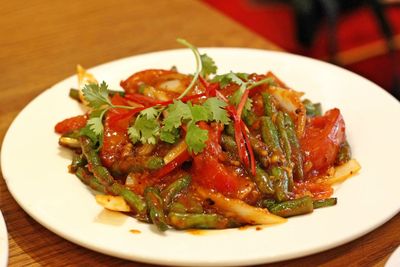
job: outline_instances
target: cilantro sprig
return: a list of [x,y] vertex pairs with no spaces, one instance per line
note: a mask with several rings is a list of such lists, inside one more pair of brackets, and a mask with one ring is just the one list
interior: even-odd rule
[[130,138],[133,143],[142,142],[140,143],[157,144],[157,138],[160,132],[160,124],[158,120],[162,110],[155,108],[157,107],[151,107],[153,108],[148,108],[140,112],[135,121],[133,126],[128,128],[128,133]]
[[[165,118],[161,131],[164,135],[171,136],[175,135],[174,141],[178,138],[179,132],[175,131],[184,124],[186,124],[186,131],[185,142],[187,143],[189,152],[199,153],[204,149],[205,143],[208,139],[208,131],[200,128],[196,123],[201,121],[208,122],[214,121],[225,124],[229,123],[230,120],[226,111],[224,108],[227,104],[223,101],[215,97],[207,99],[202,105],[194,104],[190,102],[184,103],[179,100],[169,105],[166,111],[169,115]],[[163,139],[161,135],[161,140],[166,142],[170,141],[167,139]]]
[[102,140],[104,129],[103,122],[103,118],[105,114],[109,109],[113,108],[134,109],[134,107],[129,106],[113,105],[109,96],[109,89],[107,84],[103,81],[100,85],[96,83],[92,83],[86,84],[82,90],[84,98],[88,102],[88,106],[92,108],[89,118],[85,127],[81,130],[81,134],[87,136],[92,139],[93,143],[99,143],[100,147],[102,144]]
[[[206,54],[200,54],[197,48],[182,38],[176,41],[192,50],[195,57],[196,68],[190,83],[184,91],[175,99],[173,103],[167,106],[159,105],[147,108],[139,112],[133,123],[128,129],[128,135],[133,143],[141,143],[156,144],[159,140],[169,143],[175,143],[181,136],[183,127],[185,130],[185,141],[190,152],[197,153],[201,152],[204,148],[208,139],[208,132],[198,126],[198,122],[215,122],[227,124],[231,121],[226,110],[228,104],[222,100],[216,97],[210,97],[201,104],[194,104],[190,101],[185,103],[182,100],[193,88],[198,82],[200,75],[206,78],[211,75],[216,74],[217,70],[214,60]],[[100,84],[87,84],[83,89],[83,95],[88,104],[92,109],[86,126],[81,130],[81,134],[87,135],[96,143],[101,147],[104,133],[103,118],[108,110],[113,108],[134,109],[134,107],[113,104],[110,99],[108,86],[104,81]],[[221,89],[232,83],[239,85],[239,89],[230,97],[229,102],[237,107],[241,101],[243,95],[245,91],[265,83],[272,83],[273,79],[269,78],[255,82],[254,80],[249,79],[249,75],[245,73],[237,73],[231,72],[221,75],[215,75],[210,82],[219,82]],[[247,99],[243,109],[244,112],[249,112],[252,107],[251,99]]]
[[217,70],[217,66],[215,64],[214,60],[206,54],[201,54],[200,57],[202,65],[202,68],[200,73],[203,77],[207,77],[212,74],[216,74]]
[[[230,119],[225,109],[226,103],[215,97],[207,99],[203,104],[193,104],[190,102],[185,103],[180,100],[176,100],[164,109],[154,107],[143,110],[137,117],[133,126],[128,129],[129,136],[133,143],[141,142],[142,143],[156,144],[158,139],[168,143],[175,143],[180,137],[180,130],[183,125],[186,125],[186,133],[185,140],[188,146],[190,152],[198,153],[202,151],[208,138],[208,132],[198,127],[196,123],[201,121],[208,122],[214,121],[225,124],[229,123]],[[167,116],[160,118],[161,112],[165,112]]]
[[[229,121],[228,113],[224,110],[226,103],[216,98],[209,98],[201,105],[192,105],[192,102],[185,103],[180,100],[189,93],[198,81],[200,75],[207,77],[208,75],[215,74],[217,70],[214,60],[206,54],[200,54],[197,48],[183,39],[177,39],[177,42],[191,49],[195,57],[196,70],[190,83],[181,95],[177,97],[175,101],[167,107],[150,107],[140,112],[135,121],[134,125],[129,128],[128,131],[130,138],[133,143],[137,142],[155,144],[159,140],[169,143],[175,143],[180,137],[180,128],[184,123],[186,126],[186,135],[185,140],[188,146],[189,152],[199,153],[204,149],[205,143],[208,138],[208,132],[200,128],[195,124],[200,121],[208,122],[213,121],[225,123]],[[167,115],[161,122],[160,116],[164,111]]]
[[[275,83],[274,79],[270,77],[263,79],[259,81],[255,81],[249,78],[250,75],[246,73],[235,73],[231,71],[231,72],[221,75],[217,75],[210,81],[219,83],[221,88],[223,88],[233,83],[239,85],[239,89],[235,91],[232,95],[229,100],[231,104],[235,105],[237,107],[239,104],[245,91],[254,88],[263,84],[267,84],[274,85]],[[252,110],[252,100],[248,97],[244,106],[243,113],[244,115]]]
[[177,42],[183,45],[188,47],[193,53],[195,57],[196,66],[196,70],[194,74],[190,84],[188,86],[184,91],[177,99],[182,99],[193,87],[196,83],[202,69],[202,61],[201,56],[197,48],[185,40],[178,37]]

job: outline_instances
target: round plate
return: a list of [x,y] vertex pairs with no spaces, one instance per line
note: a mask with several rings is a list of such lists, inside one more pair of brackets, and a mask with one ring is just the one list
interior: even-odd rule
[[392,254],[389,258],[387,262],[385,263],[385,267],[396,267],[400,266],[400,247],[397,247],[397,248]]
[[[48,89],[30,103],[17,117],[9,129],[4,140],[1,157],[3,173],[10,192],[22,208],[37,221],[53,232],[77,244],[102,253],[136,261],[168,265],[232,265],[257,264],[285,260],[315,253],[332,248],[355,239],[378,227],[398,213],[400,206],[400,182],[398,168],[398,152],[400,148],[400,104],[381,88],[361,77],[335,66],[307,58],[290,54],[249,49],[227,48],[199,49],[211,56],[219,67],[219,74],[231,71],[264,73],[271,70],[293,89],[306,92],[306,97],[316,102],[321,102],[324,110],[339,107],[346,121],[348,139],[353,149],[353,154],[362,166],[361,172],[336,188],[335,195],[338,199],[337,206],[318,210],[311,214],[288,219],[287,223],[257,230],[253,228],[220,230],[194,233],[170,230],[165,233],[158,233],[154,227],[124,215],[103,210],[94,200],[93,193],[76,178],[66,171],[71,158],[70,152],[58,146],[58,137],[53,130],[56,123],[66,118],[83,113],[79,104],[68,97],[69,88],[77,86],[77,77],[71,77]],[[100,81],[104,80],[115,89],[120,81],[137,71],[150,68],[169,68],[175,64],[182,73],[194,73],[194,57],[188,49],[158,52],[122,59],[96,67],[90,70]]]
[[0,266],[3,267],[7,266],[8,258],[8,235],[6,226],[3,215],[2,214],[0,210]]

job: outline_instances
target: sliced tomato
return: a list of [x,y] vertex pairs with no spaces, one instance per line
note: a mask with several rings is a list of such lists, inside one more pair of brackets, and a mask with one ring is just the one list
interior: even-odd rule
[[[108,127],[116,131],[125,132],[126,132],[133,115],[137,113],[139,109],[141,108],[132,110],[119,108],[109,109],[107,116],[106,117],[108,123]],[[129,104],[126,99],[125,99],[118,94],[116,94],[112,97],[111,101],[113,105],[129,106]]]
[[[111,167],[114,162],[119,159],[121,153],[124,146],[130,142],[129,137],[127,133],[127,129],[131,120],[133,116],[138,110],[132,110],[117,108],[108,111],[105,117],[104,125],[104,129],[103,144],[100,151],[100,155],[103,163],[106,167]],[[123,105],[128,106],[129,104],[125,99],[118,94],[116,94],[112,97],[111,102],[115,105]]]
[[240,191],[240,189],[245,183],[244,178],[235,173],[234,170],[227,167],[219,160],[222,156],[222,150],[220,143],[221,132],[223,128],[216,124],[211,127],[204,123],[199,123],[199,127],[208,130],[209,133],[209,137],[206,144],[206,147],[203,152],[193,157],[192,172],[193,181],[204,187],[218,192],[228,197],[237,197]]
[[342,116],[337,108],[325,112],[324,116],[313,117],[306,126],[304,135],[300,141],[305,160],[305,164],[311,165],[308,171],[308,176],[322,174],[331,166],[332,166],[335,160],[339,149],[339,145],[345,140],[345,124]]
[[295,183],[294,190],[293,189],[294,193],[298,196],[301,196],[312,195],[313,199],[325,199],[330,197],[333,193],[333,189],[331,185],[324,183],[318,183],[311,181],[307,181],[303,182]]
[[157,179],[163,178],[163,177],[167,175],[173,171],[177,168],[181,166],[184,162],[189,160],[190,159],[190,155],[188,151],[186,149],[173,160],[154,173],[151,174],[152,178]]
[[135,73],[128,78],[124,81],[121,81],[120,86],[128,93],[137,93],[138,88],[141,84],[145,84],[154,86],[156,83],[160,81],[160,77],[165,76],[171,74],[178,74],[177,72],[172,70],[153,69],[150,69],[146,70]]
[[232,197],[236,195],[238,191],[239,187],[239,183],[237,175],[235,173],[231,172],[221,163],[217,159],[206,154],[201,154],[201,155],[194,157],[192,170],[193,176],[193,181],[206,188],[214,190],[226,196]]
[[83,128],[86,125],[87,121],[87,116],[85,115],[79,115],[69,118],[68,118],[56,124],[55,129],[56,132],[60,134],[64,134],[76,130]]

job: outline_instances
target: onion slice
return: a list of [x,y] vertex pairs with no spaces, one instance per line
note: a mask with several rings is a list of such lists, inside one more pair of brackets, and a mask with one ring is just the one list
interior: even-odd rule
[[207,199],[211,199],[215,203],[214,206],[222,215],[233,218],[239,221],[239,222],[254,225],[264,225],[282,223],[286,222],[287,219],[281,217],[273,214],[269,213],[267,209],[260,208],[251,206],[243,201],[236,199],[227,198],[219,193],[215,193],[198,186],[197,191],[202,198]]
[[119,196],[105,195],[96,195],[95,197],[98,204],[109,210],[116,211],[124,212],[128,212],[132,210],[131,209],[130,207],[126,202],[123,197]]
[[345,181],[347,179],[358,172],[361,168],[361,165],[354,159],[352,159],[347,162],[335,168],[335,171],[332,177],[330,177],[327,181],[328,184],[333,184]]

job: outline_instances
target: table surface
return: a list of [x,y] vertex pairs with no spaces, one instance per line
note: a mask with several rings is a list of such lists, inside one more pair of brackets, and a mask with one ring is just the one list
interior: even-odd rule
[[[273,50],[280,50],[277,46],[260,37],[201,2],[193,0],[151,0],[143,1],[123,0],[119,1],[95,0],[87,1],[73,0],[65,1],[33,0],[28,2],[19,0],[2,2],[0,21],[0,71],[2,79],[0,103],[0,144],[13,119],[29,102],[47,88],[59,81],[73,74],[77,63],[90,67],[119,58],[152,51],[179,48],[174,38],[182,37],[199,46],[227,46],[259,48]],[[36,266],[55,266],[72,265],[105,266],[116,265],[145,266],[141,263],[130,262],[91,251],[69,242],[51,232],[36,222],[20,208],[8,191],[2,176],[0,182],[0,205],[8,227],[9,239],[9,266],[31,265]],[[336,248],[317,254],[293,260],[272,264],[266,266],[383,266],[389,256],[400,243],[400,214],[374,231],[354,241]]]

